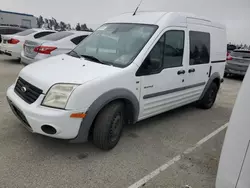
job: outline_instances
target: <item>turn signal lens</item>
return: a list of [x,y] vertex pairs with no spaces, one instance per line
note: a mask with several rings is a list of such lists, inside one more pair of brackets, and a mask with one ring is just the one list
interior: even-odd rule
[[69,116],[72,118],[85,118],[86,116],[86,114],[84,113],[74,113]]

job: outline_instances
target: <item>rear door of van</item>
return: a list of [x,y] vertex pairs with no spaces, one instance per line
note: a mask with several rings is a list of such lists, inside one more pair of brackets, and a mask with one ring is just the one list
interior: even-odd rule
[[188,29],[189,47],[188,52],[189,50],[189,55],[187,68],[186,83],[187,87],[191,88],[190,91],[191,92],[198,94],[196,99],[198,100],[205,87],[205,85],[208,80],[209,71],[210,63],[210,56],[211,40],[211,36],[210,31],[209,31],[207,26],[202,25],[194,23],[190,22],[192,23],[188,23]]

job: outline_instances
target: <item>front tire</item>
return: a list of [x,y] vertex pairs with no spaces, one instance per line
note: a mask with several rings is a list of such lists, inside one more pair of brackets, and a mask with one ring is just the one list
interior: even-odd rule
[[198,107],[204,109],[210,109],[213,105],[216,99],[217,95],[219,89],[216,83],[213,82],[209,87],[206,92],[202,99],[198,102]]
[[93,135],[93,141],[94,145],[103,150],[109,150],[115,147],[119,141],[120,139],[124,123],[124,105],[122,102],[118,101],[117,102],[113,102],[107,106],[102,109],[100,113],[98,115],[95,121]]

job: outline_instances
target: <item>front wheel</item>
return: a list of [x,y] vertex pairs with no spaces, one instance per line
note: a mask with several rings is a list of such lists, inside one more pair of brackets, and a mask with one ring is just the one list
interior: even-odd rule
[[94,126],[93,139],[93,143],[99,148],[105,150],[109,150],[115,147],[118,142],[120,139],[124,123],[124,105],[122,102],[118,101],[117,102],[113,102],[107,106],[102,109],[100,113],[98,115],[95,122]]
[[216,83],[213,82],[209,87],[206,92],[202,99],[199,101],[198,102],[198,107],[204,109],[210,109],[213,105],[216,99],[217,95],[219,89]]

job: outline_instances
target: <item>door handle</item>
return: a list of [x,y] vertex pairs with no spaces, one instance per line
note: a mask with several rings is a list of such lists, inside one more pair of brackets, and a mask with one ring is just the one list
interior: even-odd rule
[[177,73],[178,75],[185,74],[185,70],[179,70]]
[[188,72],[190,73],[195,72],[195,69],[193,68],[191,69],[189,69]]

